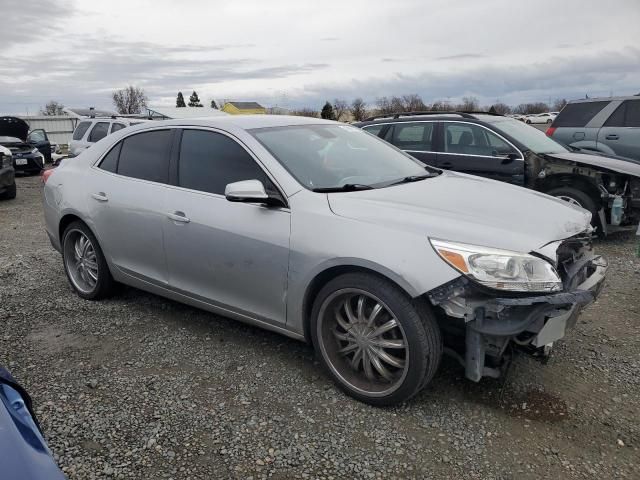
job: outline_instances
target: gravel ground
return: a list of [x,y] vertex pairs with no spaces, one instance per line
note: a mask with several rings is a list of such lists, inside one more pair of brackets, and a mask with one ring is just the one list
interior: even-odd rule
[[622,234],[596,245],[612,264],[603,296],[584,312],[574,332],[557,347],[547,366],[526,357],[517,358],[506,381],[484,380],[478,385],[463,379],[461,368],[446,359],[432,384],[411,402],[394,408],[376,409],[354,401],[337,390],[319,368],[310,346],[127,287],[109,301],[90,302],[73,295],[64,274],[60,256],[51,248],[44,232],[39,178],[19,178],[17,200],[0,202],[0,360],[32,394],[46,437],[58,463],[71,479],[116,478],[158,479],[418,478],[536,479],[541,478],[640,478],[640,259],[635,256],[635,236]]

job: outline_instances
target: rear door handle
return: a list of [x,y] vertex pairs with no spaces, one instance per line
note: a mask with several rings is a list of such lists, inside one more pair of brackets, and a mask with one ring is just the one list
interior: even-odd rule
[[190,219],[186,216],[184,212],[180,211],[176,211],[172,213],[167,213],[167,217],[175,222],[188,223],[190,222]]
[[618,140],[619,138],[620,137],[616,134],[609,134],[608,136],[607,134],[605,138],[608,140]]
[[108,199],[107,195],[103,192],[97,192],[99,193],[95,193],[91,194],[92,198],[98,201],[102,202],[106,202],[109,200]]

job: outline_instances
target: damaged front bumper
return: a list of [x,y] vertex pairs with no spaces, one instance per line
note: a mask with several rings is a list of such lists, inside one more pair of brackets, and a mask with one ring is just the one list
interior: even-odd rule
[[[542,351],[556,341],[564,337],[566,332],[574,326],[582,309],[597,298],[603,286],[608,265],[603,257],[590,254],[566,268],[567,273],[563,281],[566,291],[532,296],[495,297],[498,292],[488,291],[463,276],[426,294],[432,304],[440,308],[440,323],[446,338],[457,340],[449,343],[445,351],[455,357],[464,366],[466,377],[477,382],[484,376],[499,377],[508,359],[506,353],[509,346],[514,344],[536,353]],[[464,342],[459,341],[464,337]]]

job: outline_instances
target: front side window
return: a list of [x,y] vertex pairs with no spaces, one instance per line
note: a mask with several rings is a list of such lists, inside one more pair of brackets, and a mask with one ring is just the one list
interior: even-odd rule
[[109,122],[99,122],[94,125],[89,136],[88,141],[93,143],[98,141],[107,136],[109,126]]
[[157,130],[149,132],[139,133],[126,138],[122,141],[122,145],[117,166],[117,173],[129,177],[161,183],[168,183],[168,176],[169,154],[172,134],[172,130]]
[[464,123],[444,122],[445,142],[445,152],[467,155],[474,155],[491,157],[513,153],[517,153],[514,148],[501,138],[492,132],[484,128],[474,124]]
[[86,132],[91,125],[91,122],[80,122],[77,126],[73,134],[73,140],[79,140],[83,138]]
[[417,122],[415,123],[398,123],[394,125],[393,134],[391,143],[403,150],[416,151],[432,151],[433,122]]
[[398,150],[380,139],[367,134],[358,128],[346,125],[330,125],[307,124],[253,129],[249,131],[291,174],[300,184],[309,189],[340,188],[347,184],[356,184],[372,186],[386,183],[412,176],[425,175],[425,167],[408,155]]
[[184,130],[181,141],[178,174],[178,185],[185,188],[216,194],[224,195],[226,185],[239,181],[248,180],[260,180],[268,192],[273,190],[272,184],[265,173],[258,165],[251,156],[238,142],[223,134],[201,130]]

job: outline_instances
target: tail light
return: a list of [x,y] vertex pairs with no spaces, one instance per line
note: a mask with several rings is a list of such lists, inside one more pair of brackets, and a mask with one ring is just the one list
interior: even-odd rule
[[546,131],[546,134],[548,137],[552,137],[557,128],[557,127],[550,126]]
[[48,170],[43,170],[41,175],[42,183],[45,184],[50,176],[53,174],[54,170],[55,169],[46,169]]

